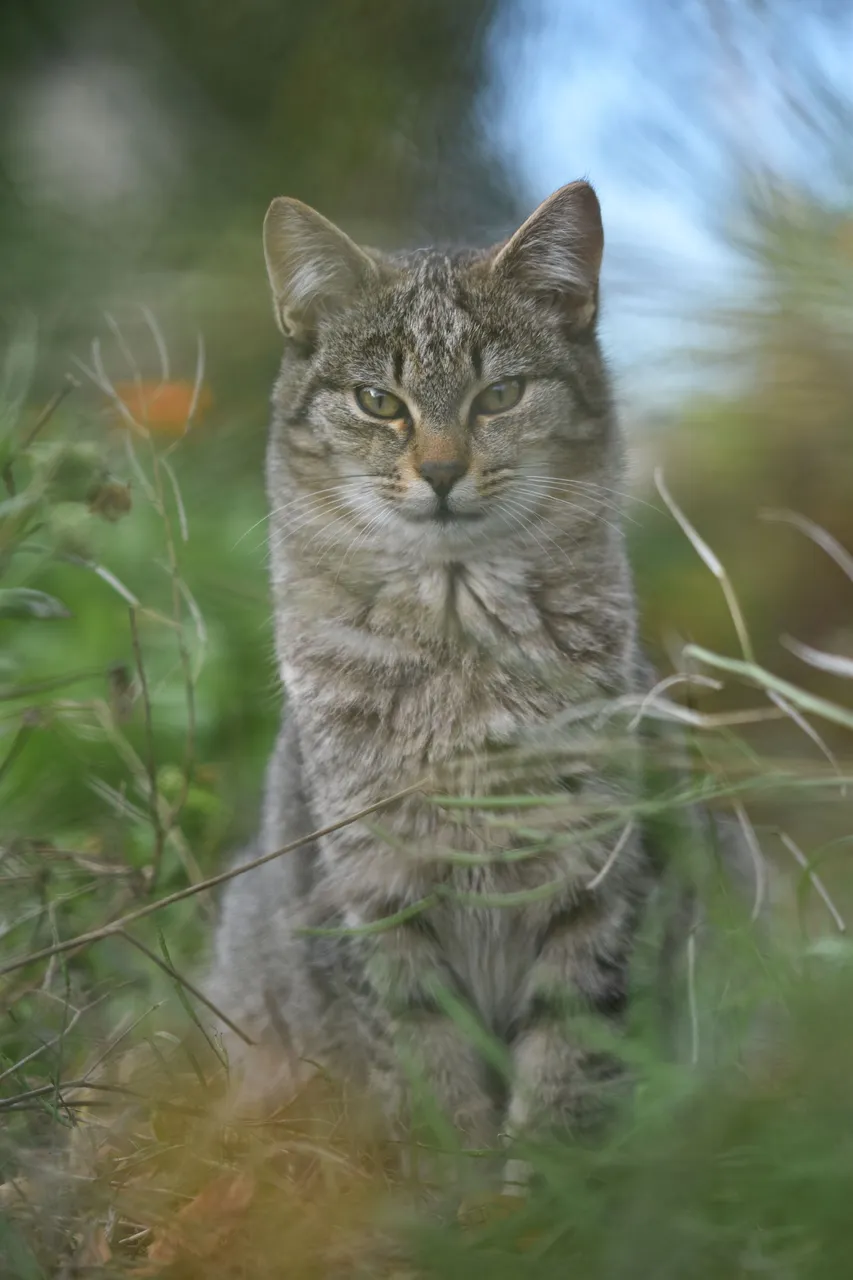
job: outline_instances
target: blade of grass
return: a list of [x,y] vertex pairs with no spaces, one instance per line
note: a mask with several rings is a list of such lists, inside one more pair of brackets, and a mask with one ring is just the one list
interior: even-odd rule
[[685,647],[685,653],[707,666],[734,674],[765,690],[772,690],[795,705],[814,715],[853,730],[853,714],[826,699],[808,693],[787,681],[775,676],[754,662],[725,658],[693,643]]
[[730,580],[722,563],[710,547],[700,536],[672,497],[665,483],[662,469],[658,466],[654,473],[655,484],[661,496],[675,519],[702,560],[720,584],[738,639],[744,659],[748,662],[754,662],[754,652],[742,611]]

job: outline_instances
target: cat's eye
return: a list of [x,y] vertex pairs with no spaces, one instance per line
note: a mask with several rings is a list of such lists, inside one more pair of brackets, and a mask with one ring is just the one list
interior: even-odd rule
[[490,385],[478,394],[472,405],[472,415],[493,415],[501,413],[516,406],[520,400],[524,389],[524,381],[520,378],[505,378]]
[[402,400],[394,394],[379,387],[363,386],[356,389],[355,396],[358,404],[369,415],[386,420],[390,420],[408,417],[408,412]]

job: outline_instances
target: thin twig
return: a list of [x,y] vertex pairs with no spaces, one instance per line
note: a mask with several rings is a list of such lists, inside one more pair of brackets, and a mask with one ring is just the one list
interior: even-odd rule
[[204,664],[208,643],[208,634],[202,613],[193,595],[185,581],[181,579],[178,584],[180,590],[192,617],[196,632],[198,646],[194,678],[197,681]]
[[[187,1015],[200,1032],[214,1055],[227,1073],[228,1065],[227,1059],[221,1049],[215,1042],[208,1028],[204,1026],[182,985],[179,978],[175,976],[173,983],[179,1000]],[[170,970],[174,970],[172,959],[165,936],[159,925],[155,923],[157,933],[164,959]],[[189,1046],[185,1045],[183,1049],[196,1069],[196,1064],[194,1058],[190,1053]],[[197,1067],[197,1073],[203,1083],[203,1075]]]
[[65,1035],[71,1032],[86,1010],[77,1010],[72,1016],[71,1020],[53,1040],[41,1044],[13,1065],[0,1072],[0,1082],[17,1073],[24,1067],[48,1050],[57,1046]]
[[150,696],[137,625],[136,611],[131,607],[128,611],[132,645],[138,673],[144,712],[144,722],[146,742],[146,770],[148,781],[149,812],[155,840],[152,860],[148,872],[148,881],[150,889],[155,886],[160,871],[167,832],[164,827],[159,810],[156,760],[153,730],[153,721]]
[[25,450],[33,443],[36,437],[47,423],[65,399],[72,391],[79,388],[80,384],[72,374],[66,373],[60,386],[51,398],[22,440],[21,449]]
[[[0,1073],[0,1082],[15,1074],[44,1053],[57,1046],[61,1038],[61,1033],[52,1040],[43,1043],[17,1062]],[[86,1014],[114,994],[110,991],[105,993],[82,1008],[75,1010],[71,1020],[65,1029],[64,1034],[69,1034],[80,1019]]]
[[89,1083],[93,1074],[98,1068],[142,1022],[161,1007],[164,1002],[160,1001],[151,1006],[133,1020],[111,1039],[104,1049],[100,1052],[94,1062],[89,1065],[83,1078],[85,1083]]
[[426,783],[421,780],[340,820],[318,829],[269,853],[171,894],[155,902],[147,904],[104,926],[11,961],[0,967],[0,977],[52,956],[82,947],[120,933],[127,925],[208,889],[214,888],[308,844],[344,828],[408,796],[425,789]]
[[[159,457],[150,433],[148,439],[154,483],[154,507],[163,525],[168,561],[168,570],[171,582],[172,612],[184,684],[187,716],[181,789],[177,798],[171,806],[167,826],[171,827],[177,822],[187,799],[194,769],[196,722],[195,695],[195,677],[184,629],[180,568],[171,518],[167,507],[162,473],[166,466],[166,460]],[[176,477],[170,472],[179,512],[183,509]]]
[[[123,1086],[89,1081],[81,1078],[69,1081],[61,1082],[59,1086],[60,1092],[71,1089],[82,1088],[127,1096],[143,1101],[150,1101],[145,1094]],[[15,1109],[18,1104],[44,1097],[54,1092],[56,1088],[55,1083],[49,1083],[8,1098],[0,1099],[0,1112]],[[191,1114],[198,1114],[198,1109],[183,1108],[171,1102],[164,1101],[159,1104],[167,1108],[179,1110],[186,1110]],[[66,1106],[74,1107],[79,1104],[72,1099],[63,1099]]]
[[846,923],[840,912],[835,905],[822,879],[813,868],[809,859],[790,836],[784,832],[779,832],[780,839],[799,865],[805,872],[812,885],[825,904],[838,930],[842,933],[846,933]]
[[753,861],[755,872],[755,895],[751,918],[753,923],[759,918],[766,894],[766,867],[764,857],[753,826],[741,802],[736,802],[733,806],[744,836],[745,843]]
[[[45,406],[23,438],[17,450],[16,455],[26,450],[32,443],[68,395],[80,385],[73,375],[66,373],[60,386]],[[16,492],[14,477],[12,469],[14,457],[4,466],[3,477],[6,488],[10,496],[14,496]]]
[[208,1008],[246,1044],[251,1046],[256,1043],[236,1024],[232,1021],[206,996],[185,977],[176,970],[172,964],[165,961],[143,943],[132,935],[125,929],[121,929],[119,934],[140,951],[174,981],[178,982],[198,1000]]
[[695,983],[696,948],[695,934],[692,930],[687,941],[687,971],[688,1001],[691,1035],[691,1046],[690,1057],[691,1065],[696,1066],[699,1060],[699,1022]]

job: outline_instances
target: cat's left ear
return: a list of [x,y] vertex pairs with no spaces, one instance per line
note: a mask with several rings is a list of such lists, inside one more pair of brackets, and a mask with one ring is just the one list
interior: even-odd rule
[[599,202],[592,187],[586,181],[577,181],[562,187],[543,202],[498,252],[492,262],[492,270],[495,275],[550,303],[571,330],[579,333],[592,327],[596,318],[598,302],[598,284],[604,241]]
[[284,335],[302,341],[309,340],[321,317],[344,305],[368,280],[376,275],[376,266],[370,257],[343,232],[315,210],[295,199],[281,197],[273,200],[265,218],[263,234],[264,251],[277,322]]

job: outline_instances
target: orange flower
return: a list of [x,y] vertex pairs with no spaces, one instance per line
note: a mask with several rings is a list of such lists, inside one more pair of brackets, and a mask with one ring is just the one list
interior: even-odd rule
[[[186,429],[194,393],[194,384],[185,381],[153,382],[120,382],[114,385],[117,394],[135,421],[155,432],[180,436]],[[204,384],[200,389],[192,420],[194,424],[199,422],[212,403],[212,396],[208,387]]]

